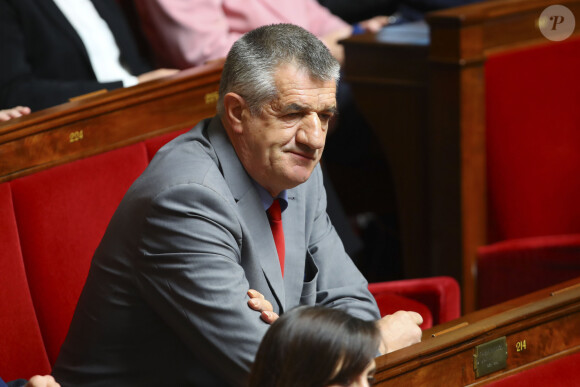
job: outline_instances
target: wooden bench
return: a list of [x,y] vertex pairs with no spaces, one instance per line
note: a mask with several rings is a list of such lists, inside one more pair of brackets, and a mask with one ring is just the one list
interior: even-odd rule
[[222,66],[218,63],[185,70],[168,78],[80,99],[34,113],[29,116],[5,122],[0,124],[0,182],[9,180],[50,167],[114,149],[177,130],[193,126],[202,119],[214,115]]
[[460,318],[424,331],[422,343],[377,358],[376,386],[476,386],[483,385],[514,386],[567,386],[577,384],[577,362],[580,356],[580,278],[571,280],[498,305],[468,314]]

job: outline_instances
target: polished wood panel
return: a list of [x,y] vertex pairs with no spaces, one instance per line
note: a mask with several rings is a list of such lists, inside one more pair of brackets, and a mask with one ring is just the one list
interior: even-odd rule
[[165,133],[195,125],[202,119],[214,115],[222,67],[221,62],[185,70],[173,76],[127,88],[79,99],[0,124],[0,182],[5,181],[77,159],[114,149]]
[[[486,243],[487,224],[486,217],[485,64],[486,57],[492,54],[537,45],[550,44],[537,27],[538,18],[544,9],[556,2],[549,0],[494,0],[427,14],[427,24],[410,25],[411,32],[364,34],[345,40],[345,80],[351,83],[355,99],[379,138],[391,167],[397,197],[403,259],[405,263],[405,276],[409,278],[433,275],[451,275],[462,282],[464,311],[473,311],[476,307],[476,248]],[[576,15],[580,15],[580,0],[564,0],[556,3],[566,6]],[[574,35],[580,35],[578,22]]]
[[[428,54],[428,46],[422,42],[399,43],[400,35],[390,36],[364,34],[355,36],[344,42],[347,57],[344,67],[345,80],[351,85],[358,108],[375,131],[378,139],[385,152],[385,157],[390,165],[397,203],[404,275],[408,278],[427,277],[431,271],[427,259],[430,255],[430,247],[427,242],[429,233],[428,224],[422,220],[429,213],[428,198],[428,185],[426,143],[427,114],[415,114],[415,112],[425,112],[427,108]],[[423,29],[424,35],[428,31]]]
[[[580,352],[580,278],[573,280],[485,309],[474,312],[456,320],[436,326],[424,332],[422,342],[413,346],[383,356],[377,359],[376,386],[424,385],[451,386],[481,385],[573,353]],[[474,368],[474,351],[477,346],[502,337],[506,337],[508,354],[507,367],[476,379]]]

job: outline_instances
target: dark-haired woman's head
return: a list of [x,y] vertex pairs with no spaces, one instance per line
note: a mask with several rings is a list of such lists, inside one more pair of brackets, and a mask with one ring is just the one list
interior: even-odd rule
[[259,348],[250,379],[250,387],[292,387],[296,386],[307,387],[352,386],[366,385],[366,379],[374,373],[374,358],[377,354],[380,341],[380,333],[373,322],[360,320],[340,310],[321,307],[299,307],[281,316],[272,326],[266,334]]

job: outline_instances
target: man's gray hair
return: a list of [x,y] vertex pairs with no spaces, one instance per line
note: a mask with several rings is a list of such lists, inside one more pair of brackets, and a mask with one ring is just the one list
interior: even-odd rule
[[278,93],[274,80],[275,71],[281,64],[292,64],[307,71],[313,79],[322,81],[339,80],[340,66],[328,49],[319,39],[309,32],[298,26],[290,24],[275,24],[261,27],[244,34],[239,40],[235,42],[228,54],[224,66],[220,83],[217,111],[220,116],[224,114],[223,98],[228,92],[233,92],[243,97],[247,104],[252,115],[259,115],[264,104],[274,99]]

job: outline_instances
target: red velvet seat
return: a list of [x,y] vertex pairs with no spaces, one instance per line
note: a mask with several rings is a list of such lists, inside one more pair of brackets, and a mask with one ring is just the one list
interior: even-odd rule
[[486,307],[570,279],[580,277],[580,233],[571,235],[562,235],[513,239],[479,248],[478,253],[479,281],[483,286],[480,291],[478,303],[480,307]]
[[578,375],[578,364],[580,364],[580,353],[576,353],[552,361],[507,377],[498,381],[486,385],[490,387],[517,387],[521,386],[532,387],[570,387],[580,385],[580,378]]
[[434,325],[440,324],[460,317],[460,289],[456,280],[450,277],[433,277],[428,278],[401,280],[369,284],[369,289],[375,298],[379,307],[382,316],[393,313],[399,310],[408,310],[417,312],[422,315],[424,321],[420,328],[427,329]]
[[141,143],[63,165],[12,181],[15,212],[20,231],[24,262],[30,285],[30,290],[50,362],[54,364],[69,327],[76,304],[87,275],[92,256],[102,236],[113,213],[131,184],[145,168],[148,162],[144,144]]
[[[554,266],[549,261],[562,259],[561,251],[566,250],[566,262],[577,268],[580,263],[580,254],[565,243],[560,250],[556,244],[560,235],[580,234],[580,108],[580,78],[577,73],[580,66],[580,38],[574,38],[559,42],[547,42],[541,45],[489,56],[486,63],[486,122],[488,205],[488,244],[503,243],[487,249],[480,249],[478,268],[478,297],[480,307],[493,304],[568,279],[571,273],[564,270],[552,270]],[[568,241],[568,237],[562,237],[561,241]],[[546,273],[546,267],[553,267]],[[547,243],[543,248],[538,244]],[[516,240],[510,245],[509,240]]]
[[433,315],[429,308],[425,305],[417,301],[410,298],[400,296],[394,293],[388,292],[385,292],[374,295],[376,301],[379,307],[381,317],[394,313],[400,310],[417,312],[423,317],[423,323],[420,325],[421,329],[427,329],[433,327]]
[[13,210],[11,193],[9,183],[0,184],[0,320],[0,375],[7,380],[22,378],[28,378],[35,374],[50,374],[50,366],[33,305],[31,300],[20,247],[18,232]]

